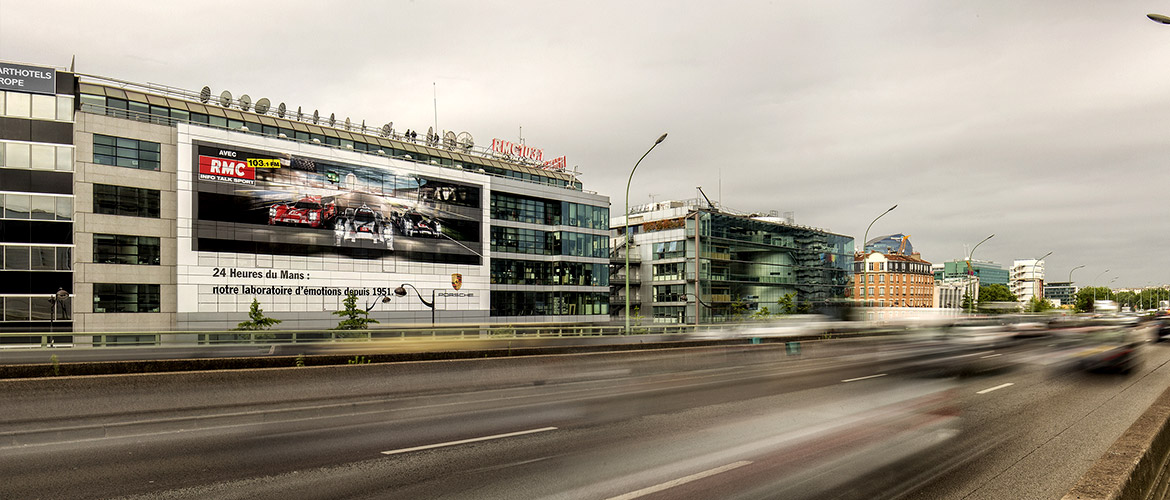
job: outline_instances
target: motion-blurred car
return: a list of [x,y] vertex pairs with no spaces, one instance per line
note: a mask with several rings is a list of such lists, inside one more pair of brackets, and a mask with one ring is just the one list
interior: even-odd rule
[[419,236],[439,237],[441,234],[441,225],[437,219],[428,217],[414,210],[411,210],[395,217],[394,221],[400,234],[410,237]]
[[1100,328],[1066,339],[1056,346],[1061,357],[1059,366],[1066,369],[1099,372],[1109,372],[1129,374],[1140,366],[1142,346],[1145,340],[1136,328],[1111,326]]
[[314,228],[324,227],[333,221],[337,214],[336,205],[331,201],[324,203],[321,196],[307,196],[294,203],[283,203],[272,205],[269,210],[268,225],[275,225],[281,223],[300,225],[307,225]]
[[385,217],[380,213],[364,205],[357,209],[349,208],[337,221],[335,225],[335,234],[337,245],[343,241],[354,242],[361,240],[369,240],[376,244],[384,244],[389,249],[393,249],[393,232]]

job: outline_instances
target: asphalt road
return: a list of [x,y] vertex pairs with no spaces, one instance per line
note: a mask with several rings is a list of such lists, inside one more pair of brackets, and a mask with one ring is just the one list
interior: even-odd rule
[[[524,383],[501,382],[497,388],[462,391],[457,381],[426,391],[403,392],[410,381],[377,365],[261,372],[262,378],[224,371],[197,385],[175,377],[148,375],[70,382],[0,381],[0,393],[11,396],[0,419],[0,451],[0,498],[669,498],[1060,498],[1170,383],[1170,346],[1149,345],[1143,367],[1131,376],[1063,374],[1048,367],[1042,343],[974,353],[979,368],[962,377],[906,376],[903,354],[889,354],[869,340],[805,343],[799,356],[771,346],[656,352],[635,364],[605,355],[544,357],[542,374]],[[464,362],[451,364],[451,377],[468,381],[507,376],[507,371],[478,370]],[[100,427],[100,437],[86,439],[67,430]]]

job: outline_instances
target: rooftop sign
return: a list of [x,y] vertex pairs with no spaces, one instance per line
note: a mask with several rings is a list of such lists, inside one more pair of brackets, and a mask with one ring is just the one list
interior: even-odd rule
[[46,94],[56,94],[56,70],[52,68],[47,68],[0,62],[0,90]]

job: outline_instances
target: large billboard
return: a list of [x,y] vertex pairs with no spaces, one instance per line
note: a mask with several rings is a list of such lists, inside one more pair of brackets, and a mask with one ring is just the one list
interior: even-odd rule
[[270,254],[315,255],[338,254],[357,258],[388,259],[482,265],[483,243],[482,190],[479,186],[421,175],[408,171],[346,163],[284,153],[197,142],[193,147],[197,168],[194,193],[195,229],[194,250]]
[[[339,322],[336,314],[347,293],[359,295],[359,306],[384,323],[430,319],[432,303],[439,322],[473,322],[486,320],[489,312],[489,282],[486,241],[490,178],[480,173],[249,134],[179,124],[177,202],[177,324],[182,329],[214,330],[234,326],[257,298],[266,312],[285,314],[282,328],[332,328]],[[399,285],[412,285],[422,297],[393,295]]]

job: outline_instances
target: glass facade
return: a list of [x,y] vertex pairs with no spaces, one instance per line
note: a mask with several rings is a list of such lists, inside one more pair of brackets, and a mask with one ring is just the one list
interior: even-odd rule
[[608,257],[608,236],[558,231],[546,231],[531,229],[494,226],[491,229],[491,247],[493,251],[540,255],[559,255],[602,258]]
[[608,315],[608,292],[576,292],[504,291],[492,290],[491,295],[491,316],[547,316],[570,315]]
[[94,263],[144,265],[160,265],[160,238],[156,237],[103,234],[93,234]]
[[[812,228],[760,220],[695,207],[695,211],[681,218],[675,213],[668,219],[643,221],[634,232],[636,246],[649,245],[647,253],[652,260],[642,264],[644,272],[649,271],[652,290],[630,291],[645,300],[653,299],[652,314],[656,322],[694,322],[697,313],[703,323],[733,320],[740,314],[750,314],[764,307],[776,313],[778,304],[785,296],[791,297],[798,311],[821,311],[836,307],[845,300],[851,284],[854,239]],[[640,243],[640,239],[661,239],[664,231],[673,231],[682,238]]]
[[607,264],[600,264],[573,262],[543,262],[496,258],[491,261],[491,284],[544,285],[605,286],[609,286]]

